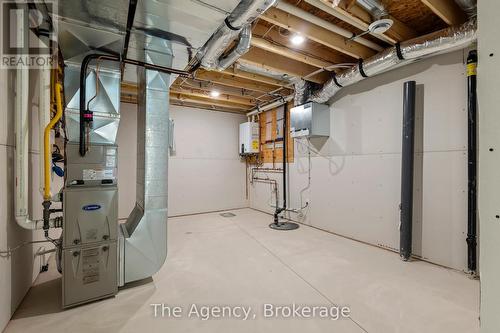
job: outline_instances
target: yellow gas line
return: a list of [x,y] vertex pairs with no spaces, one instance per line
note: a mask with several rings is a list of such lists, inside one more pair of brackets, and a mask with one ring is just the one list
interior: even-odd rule
[[49,201],[51,198],[51,168],[50,157],[51,153],[50,144],[50,131],[60,119],[62,116],[63,111],[61,94],[62,88],[61,84],[57,82],[55,86],[54,92],[56,101],[56,113],[49,123],[45,128],[44,133],[44,200]]

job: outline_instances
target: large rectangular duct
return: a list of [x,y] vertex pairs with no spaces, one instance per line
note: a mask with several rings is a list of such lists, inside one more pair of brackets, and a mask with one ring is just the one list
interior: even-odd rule
[[165,261],[167,253],[167,207],[169,135],[169,83],[170,75],[142,68],[137,68],[138,86],[137,157],[137,174],[136,205],[125,223],[121,225],[122,238],[120,240],[120,285],[149,277],[158,271]]

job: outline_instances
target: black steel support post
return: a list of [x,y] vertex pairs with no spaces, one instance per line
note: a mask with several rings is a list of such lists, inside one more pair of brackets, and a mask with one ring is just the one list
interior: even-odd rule
[[408,81],[404,83],[403,100],[403,119],[402,142],[402,155],[401,178],[401,205],[400,228],[400,256],[405,262],[410,259],[412,252],[412,225],[413,203],[414,158],[414,142],[415,120],[415,107],[416,85],[416,81]]
[[477,51],[473,50],[469,52],[467,60],[468,101],[468,211],[467,240],[468,254],[468,268],[469,272],[475,274],[477,267],[477,192],[477,96],[476,92],[477,84]]
[[274,222],[269,225],[272,229],[281,230],[293,230],[298,228],[300,226],[298,224],[290,222],[279,222],[279,214],[287,209],[287,167],[288,163],[287,156],[287,148],[288,150],[287,139],[289,134],[288,131],[288,103],[286,102],[284,103],[283,118],[283,134],[282,162],[282,166],[283,174],[282,172],[283,194],[283,207],[279,208],[277,206],[274,215]]

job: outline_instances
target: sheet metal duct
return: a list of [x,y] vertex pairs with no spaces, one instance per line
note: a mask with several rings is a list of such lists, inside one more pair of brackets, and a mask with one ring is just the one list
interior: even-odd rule
[[[225,68],[221,67],[221,57],[230,44],[238,35],[244,27],[252,23],[255,19],[269,8],[274,5],[277,0],[242,0],[225,20],[197,54],[196,57],[203,67],[210,70],[223,70],[233,63],[226,61],[222,62]],[[237,59],[236,54],[230,57],[233,62]],[[244,38],[243,34],[240,38]]]
[[[167,254],[167,211],[169,132],[169,87],[170,75],[138,67],[137,72],[138,81],[137,158],[137,174],[136,205],[125,223],[121,225],[121,231],[123,236],[120,240],[120,270],[119,285],[149,277],[158,271],[165,261]],[[153,55],[148,54],[148,62],[155,63]]]
[[404,42],[399,45],[389,48],[378,54],[336,75],[324,84],[322,88],[311,94],[307,94],[308,84],[296,84],[295,89],[296,103],[302,104],[309,100],[320,103],[325,103],[344,87],[351,85],[364,79],[396,68],[426,57],[449,52],[454,50],[461,49],[471,44],[477,37],[476,24],[476,20],[471,20],[458,27],[452,27],[433,33]]
[[[116,139],[120,118],[120,73],[119,64],[107,61],[93,61],[86,75],[85,105],[93,112],[93,125],[89,132],[89,139],[90,143],[111,144],[116,143]],[[66,102],[65,117],[68,140],[72,142],[78,142],[80,134],[80,75],[81,63],[77,63],[70,61],[65,61],[65,70],[64,87]]]

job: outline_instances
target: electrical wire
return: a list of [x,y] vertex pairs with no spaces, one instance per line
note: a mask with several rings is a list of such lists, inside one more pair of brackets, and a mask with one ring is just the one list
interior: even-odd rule
[[96,63],[95,76],[96,74],[95,83],[96,81],[95,88],[95,94],[87,103],[87,109],[89,109],[90,102],[92,102],[97,96],[99,92],[99,68],[101,56],[100,58],[97,58]]
[[39,243],[45,243],[50,242],[54,244],[55,245],[57,244],[55,240],[49,238],[45,240],[26,241],[12,248],[10,248],[6,250],[0,250],[0,257],[5,257],[3,258],[9,257],[16,251],[27,245]]

